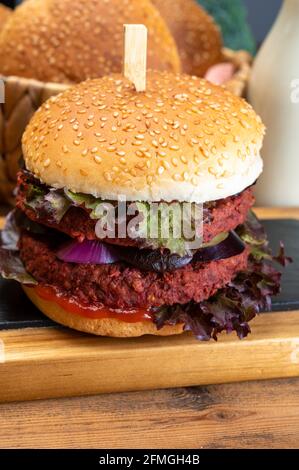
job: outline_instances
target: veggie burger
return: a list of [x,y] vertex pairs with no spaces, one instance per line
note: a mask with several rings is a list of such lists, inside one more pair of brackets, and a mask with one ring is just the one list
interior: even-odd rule
[[[137,93],[132,83],[119,74],[81,83],[48,100],[33,117],[23,136],[24,169],[18,175],[16,210],[10,213],[1,236],[0,265],[3,277],[19,281],[29,298],[47,316],[59,323],[85,332],[110,336],[171,335],[190,330],[201,340],[215,339],[221,331],[235,331],[241,339],[250,331],[248,323],[259,311],[269,308],[272,295],[279,293],[280,273],[276,270],[263,228],[250,209],[254,202],[252,187],[262,171],[261,149],[264,132],[264,126],[249,104],[224,89],[199,78],[165,72],[148,72],[146,92]],[[196,243],[180,229],[186,217],[182,215],[184,206],[189,207],[189,219]],[[277,260],[283,263],[285,259],[282,248]]]

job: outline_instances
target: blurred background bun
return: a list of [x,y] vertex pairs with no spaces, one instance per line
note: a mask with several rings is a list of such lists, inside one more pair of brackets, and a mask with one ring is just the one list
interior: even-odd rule
[[0,4],[0,31],[1,31],[4,25],[10,16],[12,12],[12,10],[11,9],[4,6],[5,5]]
[[222,42],[220,30],[210,15],[193,0],[150,0],[158,9],[165,20],[176,42],[178,49],[182,65],[182,70],[186,73],[199,76],[204,76],[209,67],[221,61],[221,54]]
[[[221,61],[221,51],[222,43],[220,31],[211,16],[193,0],[27,0],[12,13],[0,37],[0,71],[2,75],[37,79],[43,82],[76,83],[86,79],[99,77],[122,70],[123,52],[123,23],[141,23],[147,25],[149,32],[148,57],[148,68],[162,71],[183,72],[200,76],[204,76],[209,67]],[[2,7],[7,17],[12,11]],[[0,14],[0,27],[1,21],[2,8]]]
[[153,69],[179,72],[181,68],[177,47],[168,27],[158,11],[149,0],[28,0],[16,9],[0,35],[0,73],[7,76],[11,75],[61,83],[73,83],[121,71],[123,56],[123,23],[144,23],[148,28],[149,32],[148,55],[148,67]]

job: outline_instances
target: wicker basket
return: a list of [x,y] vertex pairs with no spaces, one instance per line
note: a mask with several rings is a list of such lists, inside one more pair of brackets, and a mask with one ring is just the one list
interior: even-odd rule
[[[66,89],[69,85],[63,85],[52,83],[43,83],[35,80],[25,79],[17,77],[2,77],[5,83],[5,103],[0,105],[0,202],[5,202],[13,204],[13,190],[15,186],[16,176],[22,155],[21,142],[21,138],[26,126],[34,112],[39,108],[41,104],[51,96],[55,95]],[[223,60],[234,64],[235,68],[235,72],[234,77],[225,85],[228,89],[238,96],[244,95],[249,76],[252,57],[244,51],[235,52],[228,49],[223,49]]]

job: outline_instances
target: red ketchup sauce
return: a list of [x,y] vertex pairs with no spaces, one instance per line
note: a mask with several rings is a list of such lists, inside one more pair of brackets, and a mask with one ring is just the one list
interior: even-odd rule
[[152,321],[152,315],[150,311],[146,309],[142,309],[120,310],[114,310],[104,306],[99,308],[93,307],[78,303],[76,300],[65,297],[58,293],[54,288],[47,286],[36,286],[32,287],[37,295],[42,299],[46,301],[54,302],[69,313],[93,319],[111,318],[130,323],[134,323],[144,321]]

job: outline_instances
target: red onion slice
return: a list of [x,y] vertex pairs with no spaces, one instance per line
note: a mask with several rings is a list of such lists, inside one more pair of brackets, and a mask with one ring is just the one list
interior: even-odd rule
[[81,243],[76,241],[72,241],[62,246],[56,253],[57,257],[63,261],[68,262],[82,264],[110,264],[119,261],[123,261],[142,270],[160,272],[172,271],[183,267],[191,262],[206,262],[224,259],[240,254],[244,251],[245,245],[236,233],[231,231],[226,239],[217,245],[199,249],[194,255],[181,257],[167,252],[160,252],[160,250],[152,250],[127,247],[111,247],[97,240],[86,240]]

